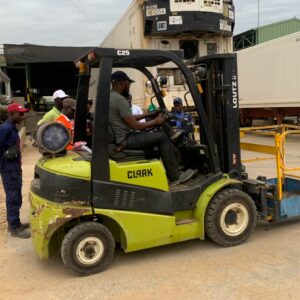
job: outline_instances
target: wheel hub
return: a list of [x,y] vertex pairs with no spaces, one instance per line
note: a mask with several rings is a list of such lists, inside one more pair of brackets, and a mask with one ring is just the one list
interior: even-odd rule
[[76,256],[79,262],[84,265],[91,265],[97,263],[102,257],[104,253],[104,246],[102,242],[99,238],[95,237],[89,237],[84,239],[77,245],[76,250]]
[[91,258],[90,259],[94,257],[96,253],[95,248],[94,250],[94,246],[96,246],[96,244],[94,243],[92,244],[87,244],[82,250],[87,258]]
[[233,225],[237,223],[238,216],[236,212],[232,210],[231,210],[226,214],[225,219],[225,223],[228,225]]
[[249,213],[247,208],[244,204],[237,202],[235,203],[231,203],[224,208],[221,214],[220,219],[220,226],[223,232],[228,236],[235,237],[243,233],[246,229],[249,223],[249,218],[250,220]]

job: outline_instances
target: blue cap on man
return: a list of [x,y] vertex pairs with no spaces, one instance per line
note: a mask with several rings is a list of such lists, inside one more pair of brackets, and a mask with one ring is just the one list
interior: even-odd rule
[[181,98],[180,97],[176,97],[175,99],[174,97],[173,104],[182,104],[183,103]]

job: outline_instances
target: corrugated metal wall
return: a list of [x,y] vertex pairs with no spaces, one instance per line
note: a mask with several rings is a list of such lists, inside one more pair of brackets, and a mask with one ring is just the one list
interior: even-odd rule
[[300,31],[300,20],[296,18],[292,19],[260,27],[257,32],[257,38],[258,44],[262,43],[281,37]]
[[263,26],[249,30],[234,36],[233,38],[234,44],[234,51],[236,51],[249,47],[276,39],[300,31],[300,19],[295,18],[275,23]]

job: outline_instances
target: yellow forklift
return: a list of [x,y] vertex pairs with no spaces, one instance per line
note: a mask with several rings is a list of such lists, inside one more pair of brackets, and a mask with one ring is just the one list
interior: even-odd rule
[[[93,127],[92,153],[85,151],[64,151],[70,137],[61,125],[53,124],[45,125],[42,133],[38,133],[41,147],[48,150],[37,163],[30,193],[31,211],[30,217],[33,245],[38,256],[43,259],[47,259],[59,251],[67,269],[78,275],[89,275],[102,271],[112,262],[116,243],[126,252],[135,251],[195,239],[204,240],[206,236],[218,244],[225,247],[239,245],[248,239],[255,228],[257,220],[277,221],[285,217],[281,213],[276,185],[266,181],[249,179],[241,164],[240,149],[238,94],[236,55],[232,54],[213,55],[186,62],[182,61],[182,52],[145,50],[94,48],[74,62],[79,69],[79,81],[76,110],[74,142],[86,140],[86,121],[88,92],[92,68],[99,68]],[[133,68],[143,73],[151,84],[161,110],[165,109],[163,94],[157,81],[151,72],[150,68],[167,63],[172,63],[180,70],[199,114],[200,131],[179,147],[183,157],[183,167],[197,169],[197,175],[186,183],[175,186],[169,186],[164,167],[158,155],[140,150],[123,150],[118,156],[113,155],[110,150],[114,142],[109,129],[109,105],[112,69]]]

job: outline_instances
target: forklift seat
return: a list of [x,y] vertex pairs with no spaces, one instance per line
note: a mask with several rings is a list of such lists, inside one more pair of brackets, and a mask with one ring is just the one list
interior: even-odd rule
[[108,146],[109,153],[109,157],[114,160],[119,161],[129,161],[133,160],[146,159],[146,155],[144,150],[136,149],[138,150],[132,150],[124,149],[121,151],[117,151],[117,147],[115,137],[111,124],[108,124],[108,138],[109,148]]

